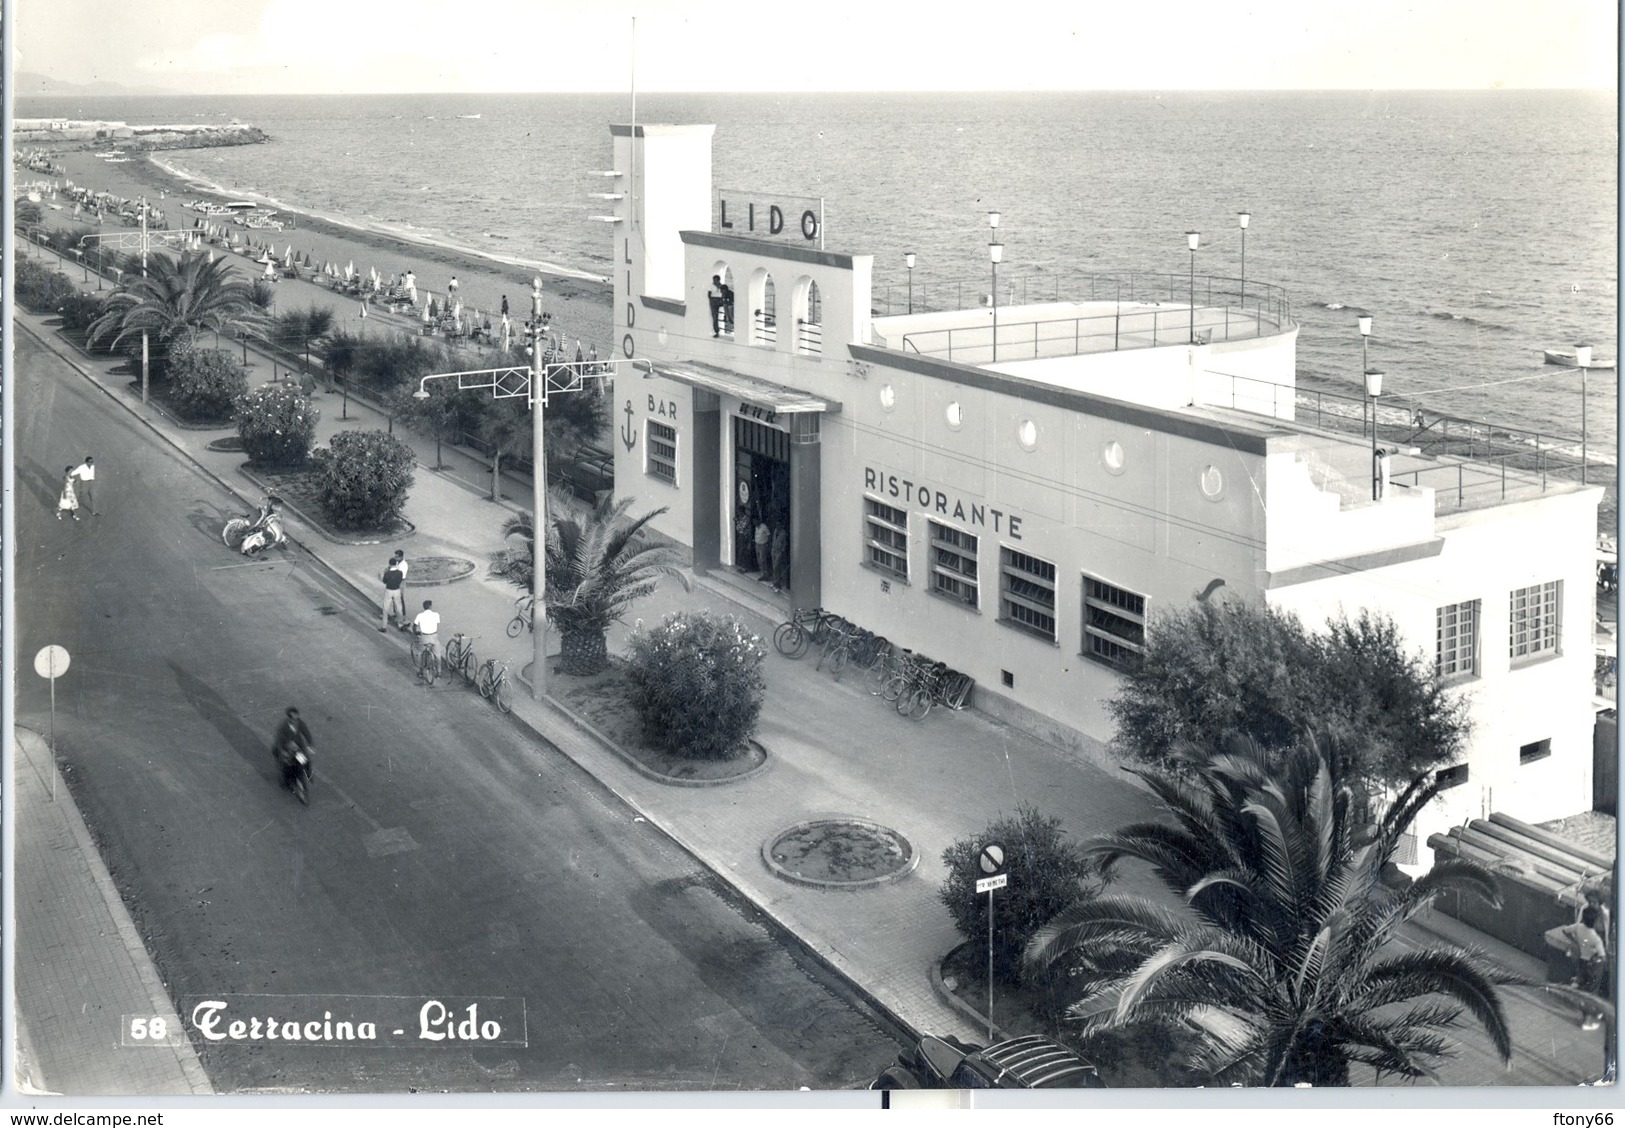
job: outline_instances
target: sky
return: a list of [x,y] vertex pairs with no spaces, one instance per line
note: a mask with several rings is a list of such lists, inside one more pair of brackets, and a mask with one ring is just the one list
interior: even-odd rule
[[1153,5],[1101,0],[1009,0],[974,4],[959,0],[807,0],[797,4],[711,3],[675,0],[14,0],[15,69],[74,83],[109,82],[198,93],[621,92],[632,86],[649,91],[815,91],[1616,88],[1620,37],[1615,0],[1373,0],[1344,4],[1315,0],[1161,0]]

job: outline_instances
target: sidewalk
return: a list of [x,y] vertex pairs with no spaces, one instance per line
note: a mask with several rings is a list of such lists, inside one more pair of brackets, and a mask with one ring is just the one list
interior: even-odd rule
[[[938,898],[944,849],[1025,804],[1058,818],[1076,840],[1153,813],[1150,800],[1097,748],[1084,755],[1066,753],[973,712],[935,711],[921,723],[900,717],[853,678],[841,681],[769,650],[767,703],[758,734],[771,758],[766,772],[720,787],[676,787],[653,781],[523,689],[513,697],[522,737],[555,746],[661,829],[883,1007],[917,1030],[983,1041],[986,1027],[950,1006],[931,984],[934,965],[960,940]],[[500,523],[530,499],[526,482],[513,502],[490,503],[471,484],[469,466],[446,474],[433,471],[434,443],[397,429],[395,435],[414,446],[420,464],[405,512],[417,531],[401,540],[369,545],[338,544],[290,514],[287,531],[377,608],[382,598],[380,573],[393,548],[402,547],[410,559],[438,555],[474,561],[473,577],[435,588],[409,585],[409,607],[429,596],[445,619],[441,634],[475,633],[477,654],[507,662],[515,673],[531,660],[531,638],[504,635],[518,589],[485,576],[487,555],[501,547]],[[907,837],[921,859],[916,872],[897,882],[860,892],[828,891],[782,882],[762,862],[763,843],[795,823],[833,814],[880,822]],[[1602,1033],[1580,1031],[1570,1017],[1522,997],[1508,997],[1520,1061],[1532,1064],[1512,1078],[1464,1053],[1459,1071],[1446,1064],[1446,1084],[1570,1084],[1597,1075]],[[17,323],[38,333],[164,440],[250,502],[257,492],[240,471],[243,454],[209,451],[207,442],[230,431],[181,430],[128,392],[128,378],[73,354],[40,320],[19,309]],[[651,624],[676,609],[710,607],[733,611],[766,639],[780,612],[764,599],[736,591],[731,577],[698,577],[688,590],[669,580],[632,612]],[[340,419],[338,395],[319,396],[318,444],[343,427],[383,428],[385,419],[352,399],[347,420]],[[1149,878],[1128,874],[1127,891],[1151,891]],[[611,651],[622,650],[630,624],[611,631]],[[114,498],[121,485],[112,471],[98,487]],[[401,650],[401,677],[408,677],[405,638],[390,634]]]
[[[15,844],[17,1086],[22,1093],[70,1093],[76,1096],[205,1094],[213,1091],[173,1009],[168,994],[78,812],[66,784],[57,776],[45,738],[19,725],[15,730],[14,809],[17,821]],[[143,1045],[127,1041],[130,1020],[139,1017],[148,1023],[161,1018],[170,1037],[161,1044]]]

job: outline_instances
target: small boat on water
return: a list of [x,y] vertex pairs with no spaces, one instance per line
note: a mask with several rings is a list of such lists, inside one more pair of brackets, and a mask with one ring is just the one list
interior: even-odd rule
[[[1572,367],[1579,367],[1576,351],[1571,350],[1544,350],[1544,361],[1548,364]],[[1617,363],[1613,356],[1593,351],[1589,364],[1584,367],[1602,370],[1613,370]]]
[[460,119],[467,120],[477,120],[481,118],[481,114],[477,113],[473,114],[468,114],[458,115]]

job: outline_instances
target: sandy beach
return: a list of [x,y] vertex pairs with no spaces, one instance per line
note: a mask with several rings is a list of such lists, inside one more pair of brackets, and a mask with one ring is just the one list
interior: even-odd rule
[[[261,196],[295,226],[282,231],[230,228],[242,237],[274,246],[279,258],[290,246],[296,255],[308,253],[316,265],[329,260],[365,273],[375,268],[386,279],[412,269],[416,274],[419,293],[444,301],[450,279],[455,276],[465,311],[489,312],[495,323],[503,296],[507,296],[512,319],[521,320],[530,313],[531,278],[541,276],[544,287],[543,309],[551,314],[556,333],[570,345],[579,338],[584,349],[596,346],[599,357],[611,356],[611,291],[606,281],[549,263],[520,263],[402,233],[363,228]],[[166,211],[166,222],[171,228],[190,227],[201,214],[184,206],[193,199],[254,199],[253,194],[202,191],[206,178],[179,175],[203,150],[172,150],[112,165],[85,150],[65,147],[50,153],[74,185],[130,198],[145,196]],[[44,212],[47,224],[58,227],[77,224],[70,209]],[[130,230],[109,222],[104,230]]]

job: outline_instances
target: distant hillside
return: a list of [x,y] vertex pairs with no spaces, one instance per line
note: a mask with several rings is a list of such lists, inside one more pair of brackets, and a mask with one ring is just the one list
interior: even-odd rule
[[174,89],[151,86],[133,86],[111,82],[76,83],[59,80],[49,76],[26,72],[18,72],[14,80],[14,93],[15,97],[78,96],[173,95],[183,93]]

